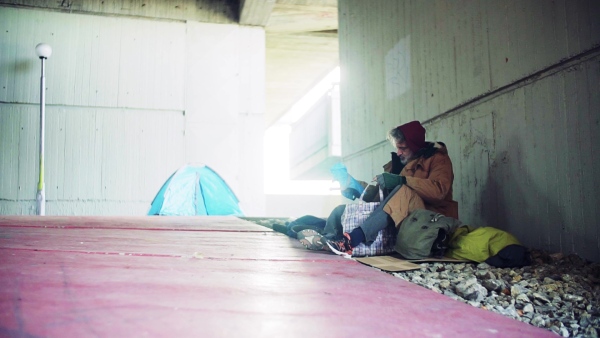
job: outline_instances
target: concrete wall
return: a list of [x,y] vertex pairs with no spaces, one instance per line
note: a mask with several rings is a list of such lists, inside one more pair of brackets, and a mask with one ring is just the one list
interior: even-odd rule
[[[244,211],[250,216],[265,214],[265,199],[263,191],[262,148],[264,125],[264,29],[236,25],[204,23],[192,20],[195,16],[144,18],[143,13],[97,12],[93,15],[0,6],[0,154],[0,214],[34,214],[36,189],[38,180],[39,100],[40,62],[33,50],[38,42],[45,42],[53,46],[53,55],[47,60],[46,85],[46,214],[51,215],[143,215],[162,184],[177,168],[187,163],[203,163],[209,165],[225,179],[240,199]],[[152,2],[150,16],[160,13],[170,13],[171,2]],[[78,2],[79,7],[93,7],[90,2]]]
[[417,118],[425,123],[428,139],[444,141],[448,146],[455,170],[454,190],[462,221],[469,224],[494,226],[512,232],[527,246],[568,253],[573,252],[591,260],[600,261],[600,232],[597,222],[599,218],[600,160],[597,155],[600,129],[600,20],[600,2],[592,0],[568,1],[423,1],[349,0],[339,2],[341,82],[342,144],[344,160],[356,177],[369,178],[381,171],[381,164],[389,159],[392,148],[384,139],[387,129]]

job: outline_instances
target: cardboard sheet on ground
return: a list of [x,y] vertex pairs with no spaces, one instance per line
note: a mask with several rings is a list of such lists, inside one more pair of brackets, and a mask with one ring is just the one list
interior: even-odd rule
[[458,263],[471,262],[467,260],[460,260],[449,258],[443,258],[439,259],[435,258],[422,259],[418,260],[407,260],[392,256],[373,256],[371,257],[363,257],[355,258],[356,261],[389,272],[398,272],[419,269],[420,265],[414,263],[430,262]]

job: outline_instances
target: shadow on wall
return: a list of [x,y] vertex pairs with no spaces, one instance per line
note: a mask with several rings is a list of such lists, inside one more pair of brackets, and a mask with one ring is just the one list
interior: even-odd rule
[[[35,60],[39,62],[32,62],[32,60],[28,60],[24,61],[21,61],[15,62],[14,67],[12,64],[10,70],[13,71],[18,74],[28,74],[32,72],[37,72],[41,71],[41,68],[37,70],[36,71],[35,66],[36,64],[38,67],[42,67],[38,65],[40,63],[39,60]],[[3,68],[3,74],[7,74],[8,72],[7,70],[5,73]]]
[[[546,178],[541,167],[548,164],[542,161],[533,166],[536,158],[527,158],[517,136],[512,135],[509,149],[497,149],[498,156],[490,163],[490,172],[481,193],[482,203],[481,218],[487,224],[477,224],[477,226],[487,225],[508,231],[517,237],[524,246],[546,250],[552,253],[561,251],[561,246],[575,249],[570,245],[564,245],[578,235],[572,233],[567,236],[565,216],[558,204],[558,197],[556,192],[553,197],[551,193],[558,190],[553,181]],[[593,240],[589,239],[587,245],[592,245]],[[583,237],[577,240],[585,240]],[[548,184],[544,185],[547,180]]]

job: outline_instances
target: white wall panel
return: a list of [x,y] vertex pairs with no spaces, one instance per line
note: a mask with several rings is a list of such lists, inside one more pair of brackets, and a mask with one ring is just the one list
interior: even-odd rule
[[[186,139],[187,158],[190,162],[206,164],[222,175],[225,168],[233,174],[238,172],[238,168],[234,168],[238,162],[240,151],[238,144],[238,126],[234,124],[220,123],[197,123],[187,122]],[[217,166],[222,168],[214,167]]]
[[242,40],[241,27],[229,25],[206,24],[190,22],[187,26],[188,52],[188,66],[189,72],[187,76],[186,117],[189,122],[226,122],[235,123],[240,109],[240,89],[239,74],[245,71],[240,68],[240,62],[243,57],[239,52],[239,44]]
[[2,166],[0,170],[2,181],[0,184],[0,199],[14,200],[27,198],[36,192],[39,175],[38,165],[39,161],[38,152],[39,154],[39,109],[34,106],[17,106],[9,104],[1,104],[0,125],[1,130],[0,135],[2,142],[0,145],[0,162]]
[[[185,164],[184,131],[184,120],[182,114],[176,111],[169,112],[137,111],[124,110],[120,111],[111,110],[102,114],[100,124],[103,128],[97,132],[102,139],[102,156],[100,161],[102,168],[101,184],[102,196],[108,200],[119,200],[138,201],[142,199],[152,199],[164,181],[178,168]],[[153,179],[159,179],[158,183]]]
[[1,36],[2,41],[0,45],[2,53],[0,62],[2,69],[2,95],[0,95],[0,100],[4,102],[15,102],[19,101],[23,102],[23,98],[37,98],[37,101],[24,101],[27,102],[39,102],[39,62],[34,49],[37,43],[26,43],[31,40],[41,42],[48,35],[39,24],[42,20],[41,15],[36,15],[31,18],[31,22],[24,22],[19,15],[23,12],[13,9],[3,9],[0,13],[0,27],[3,33]]
[[[266,76],[265,54],[266,46],[266,39],[264,29],[256,27],[240,27],[240,37],[237,43],[240,60],[239,87],[240,95],[239,102],[240,106],[239,113],[244,115],[259,115],[264,116],[265,110],[265,86]],[[262,131],[260,137],[262,140]],[[261,127],[260,123],[257,127]]]
[[[7,72],[3,87],[1,101],[39,103],[39,63],[34,48],[39,41],[52,45],[53,53],[47,62],[47,103],[52,104],[163,109],[182,109],[184,92],[185,46],[185,25],[180,23],[65,14],[9,8],[3,8],[0,12],[0,24],[4,31],[13,32],[3,38],[3,50],[15,53],[2,53],[4,67],[13,66],[14,72]],[[21,38],[13,41],[7,40],[13,35]]]
[[[123,23],[116,18],[104,18],[95,16],[87,17],[80,16],[77,24],[78,28],[71,34],[77,34],[74,41],[62,49],[60,39],[54,49],[58,54],[53,57],[53,65],[68,60],[67,64],[61,63],[62,69],[57,64],[50,76],[52,88],[56,88],[53,92],[66,94],[65,100],[57,100],[53,103],[58,103],[88,106],[111,107],[118,107],[119,91],[121,85],[119,81],[122,37]],[[56,28],[69,32],[73,28],[59,21]],[[60,71],[68,75],[68,81],[63,80]],[[64,93],[58,88],[64,87]]]
[[208,165],[221,175],[234,191],[244,207],[243,211],[249,215],[260,215],[264,213],[265,205],[263,182],[263,153],[265,79],[264,50],[265,42],[264,31],[260,28],[187,22],[187,65],[185,110],[186,124],[186,158],[189,162],[202,163]]
[[33,214],[38,172],[39,98],[39,62],[33,49],[40,40],[50,44],[54,51],[47,63],[46,116],[46,180],[47,214],[105,214],[144,214],[159,188],[174,171],[189,162],[204,162],[217,170],[236,191],[254,215],[265,213],[262,171],[262,136],[264,129],[264,30],[233,25],[219,25],[67,13],[0,7],[0,87],[0,213]]
[[[58,107],[48,107],[46,113],[46,148],[45,165],[46,197],[49,203],[47,210],[50,215],[53,210],[52,203],[63,201],[87,201],[94,202],[113,201],[132,202],[147,201],[152,199],[166,178],[180,166],[185,164],[184,149],[184,120],[181,112],[130,111],[117,109]],[[35,198],[39,174],[38,165],[39,107],[31,105],[5,105],[1,110],[2,141],[0,145],[2,176],[0,183],[0,199],[13,200],[31,200]],[[76,208],[68,213],[78,213]]]
[[[39,102],[40,62],[35,53],[34,47],[41,41],[52,45],[53,53],[46,63],[46,81],[47,89],[46,100],[48,104],[89,104],[85,101],[98,94],[106,97],[106,101],[99,101],[98,104],[104,106],[116,105],[116,96],[118,67],[104,67],[105,63],[117,65],[119,47],[115,48],[114,43],[100,43],[100,53],[93,54],[89,42],[97,40],[103,35],[109,37],[106,41],[114,41],[119,35],[119,30],[114,30],[116,19],[103,26],[102,35],[98,30],[99,22],[97,17],[91,17],[82,25],[82,16],[72,16],[61,14],[10,8],[3,8],[0,12],[0,23],[5,33],[2,38],[3,53],[1,61],[6,71],[3,75],[2,101],[35,103]],[[112,97],[101,88],[89,86],[97,82],[88,81],[82,82],[86,78],[90,78],[89,73],[102,72],[108,88],[114,88]],[[92,63],[95,59],[100,63]]]
[[11,200],[16,200],[18,191],[18,177],[19,173],[18,166],[13,164],[18,162],[19,151],[18,147],[19,143],[20,123],[21,115],[16,107],[10,107],[6,104],[0,104],[0,124],[2,132],[0,132],[0,174],[2,178],[0,181],[0,199]]
[[119,96],[118,107],[138,107],[158,109],[183,109],[185,57],[186,26],[182,23],[160,22],[144,20],[121,20],[122,30],[119,66]]
[[238,127],[238,148],[240,151],[237,164],[235,163],[237,171],[237,181],[234,186],[237,195],[240,200],[240,206],[245,214],[251,216],[258,216],[266,214],[266,197],[264,193],[264,155],[262,150],[264,149],[264,128],[265,122],[262,114],[254,114],[250,115],[245,115],[240,117]]

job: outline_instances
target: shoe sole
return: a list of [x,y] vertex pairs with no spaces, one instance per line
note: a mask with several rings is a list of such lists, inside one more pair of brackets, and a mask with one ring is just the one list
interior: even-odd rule
[[324,249],[324,246],[321,240],[324,237],[316,231],[311,229],[306,229],[298,232],[297,237],[302,245],[308,250],[312,250],[319,251]]
[[329,250],[337,255],[338,255],[342,256],[346,258],[350,258],[353,256],[345,252],[340,251],[336,249],[328,243],[326,241],[326,246],[327,246]]

